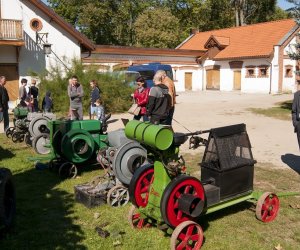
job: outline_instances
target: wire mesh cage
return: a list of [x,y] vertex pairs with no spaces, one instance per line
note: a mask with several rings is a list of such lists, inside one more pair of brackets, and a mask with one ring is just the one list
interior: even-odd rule
[[219,171],[223,171],[227,170],[241,167],[249,165],[253,165],[257,162],[253,158],[250,141],[247,133],[245,124],[237,124],[235,125],[211,129],[209,136],[208,142],[202,161],[201,166]]

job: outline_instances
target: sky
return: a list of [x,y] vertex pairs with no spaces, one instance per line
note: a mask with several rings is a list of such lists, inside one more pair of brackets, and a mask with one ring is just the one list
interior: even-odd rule
[[288,8],[294,7],[294,4],[292,4],[288,2],[285,0],[277,0],[278,6],[285,10],[286,9],[290,9]]

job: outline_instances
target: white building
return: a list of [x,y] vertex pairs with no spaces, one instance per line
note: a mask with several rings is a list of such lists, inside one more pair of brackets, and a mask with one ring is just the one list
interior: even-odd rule
[[198,58],[199,65],[201,69],[202,78],[197,81],[193,82],[193,89],[214,89],[226,91],[237,90],[242,92],[269,93],[276,93],[296,90],[297,78],[294,71],[298,68],[297,62],[289,58],[287,52],[291,50],[296,41],[297,34],[300,28],[292,19],[274,21],[244,26],[197,33],[193,34],[177,47],[177,49],[200,50],[205,50],[206,54]]
[[[40,0],[1,0],[0,25],[0,75],[6,76],[7,80],[6,86],[8,90],[11,101],[15,101],[18,97],[18,91],[20,79],[24,77],[31,81],[31,72],[42,73],[46,71],[51,71],[52,67],[66,71],[71,65],[71,60],[81,58],[81,52],[90,51],[95,48],[92,42],[66,22],[51,9]],[[49,54],[45,54],[45,49],[48,49]]]

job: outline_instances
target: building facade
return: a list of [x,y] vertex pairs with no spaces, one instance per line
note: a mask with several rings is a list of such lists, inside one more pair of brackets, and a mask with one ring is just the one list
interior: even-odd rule
[[8,90],[11,101],[15,101],[18,97],[18,91],[20,79],[26,77],[30,83],[32,72],[40,74],[49,71],[53,68],[57,68],[66,71],[71,65],[73,59],[80,59],[82,51],[90,51],[94,49],[94,44],[88,39],[66,22],[51,9],[40,0],[1,0],[0,17],[0,74],[6,76],[7,80],[6,86]]
[[251,25],[197,33],[193,34],[177,47],[178,50],[185,49],[194,50],[206,50],[205,55],[198,58],[199,66],[202,72],[202,80],[194,83],[200,88],[204,89],[214,89],[224,91],[228,91],[237,90],[242,92],[255,93],[277,93],[295,91],[299,80],[295,74],[295,70],[298,69],[297,62],[289,58],[288,52],[292,50],[297,38],[299,31],[299,27],[294,20],[290,19],[282,20]]

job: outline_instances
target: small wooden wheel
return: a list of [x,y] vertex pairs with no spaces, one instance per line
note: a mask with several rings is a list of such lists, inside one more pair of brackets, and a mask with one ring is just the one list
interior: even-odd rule
[[270,192],[266,192],[262,194],[262,195],[259,199],[256,206],[256,215],[257,219],[263,222],[269,222],[273,221],[276,217],[278,213],[280,204],[278,196],[275,194]]
[[107,202],[110,206],[117,207],[123,206],[127,204],[129,200],[129,193],[127,188],[122,185],[116,185],[109,190],[107,194]]
[[203,237],[203,232],[201,226],[198,224],[192,221],[185,221],[181,223],[175,228],[175,229],[172,234],[170,242],[171,246],[171,250],[187,249],[196,250],[200,249],[202,245],[204,236]]
[[145,227],[150,227],[150,225],[147,220],[147,219],[141,217],[141,215],[138,210],[138,208],[133,205],[132,205],[129,211],[128,215],[128,219],[129,223],[133,229],[134,228],[141,229]]

